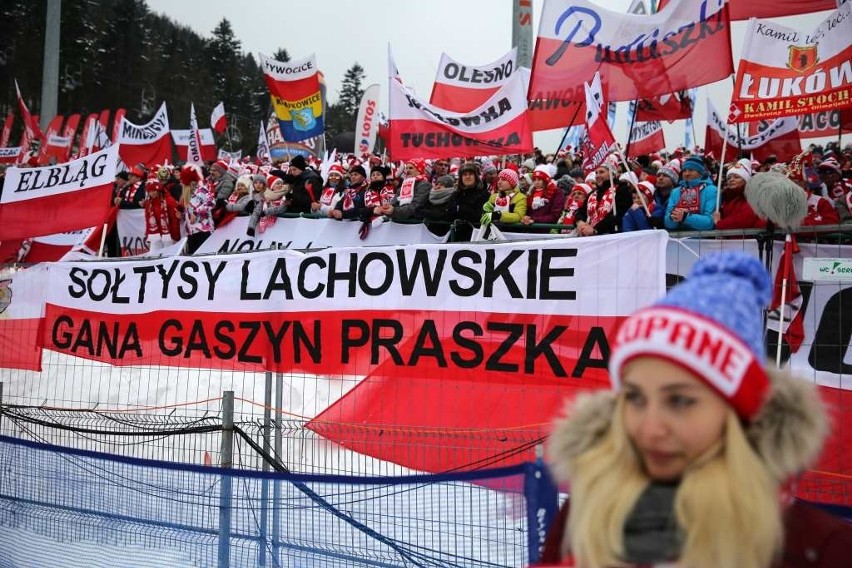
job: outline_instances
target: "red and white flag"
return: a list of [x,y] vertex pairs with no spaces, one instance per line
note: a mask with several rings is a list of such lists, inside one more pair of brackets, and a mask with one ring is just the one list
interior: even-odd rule
[[682,0],[663,11],[649,16],[626,14],[604,9],[589,0],[545,0],[540,25],[529,90],[530,107],[536,131],[542,124],[552,128],[569,126],[576,109],[566,102],[584,100],[581,82],[591,80],[596,70],[600,70],[606,99],[613,102],[655,97],[719,81],[733,73],[729,24],[725,1]]
[[600,103],[603,99],[600,76],[596,73],[591,84],[585,82],[584,86],[586,95],[586,112],[585,116],[586,128],[583,168],[587,171],[593,170],[599,166],[616,146],[615,138],[602,111],[602,107]]
[[812,31],[804,32],[770,21],[753,19],[749,22],[742,54],[739,64],[732,99],[733,122],[746,122],[852,107],[852,3],[847,3],[830,14]]
[[68,141],[63,154],[58,160],[59,163],[67,162],[71,157],[71,153],[76,133],[81,119],[81,116],[78,112],[69,116],[62,131],[62,138]]
[[220,134],[224,133],[227,127],[227,120],[224,107],[224,103],[220,102],[213,110],[211,114],[210,124],[213,130]]
[[44,313],[44,296],[48,279],[48,271],[46,265],[38,265],[14,273],[7,277],[0,276],[0,360],[3,368],[41,371],[41,352],[39,330]]
[[19,147],[0,147],[0,164],[11,164],[18,163],[22,153],[22,147],[18,146]]
[[171,158],[171,144],[169,123],[165,101],[150,121],[143,125],[136,125],[130,122],[126,117],[122,120],[118,138],[121,159],[129,168],[141,163],[150,168],[157,164],[162,164]]
[[532,133],[529,123],[523,80],[521,74],[513,74],[512,78],[477,109],[464,113],[457,113],[436,107],[419,98],[398,80],[390,80],[390,130],[388,144],[389,155],[395,160],[406,160],[412,158],[471,157],[486,154],[513,154],[530,152],[533,148]]
[[190,125],[188,141],[186,163],[201,166],[204,164],[201,148],[202,144],[201,136],[199,131],[197,119],[193,103],[191,103],[190,114]]
[[637,156],[650,154],[666,148],[662,124],[658,121],[637,123],[632,130],[630,136],[629,151],[631,156]]
[[649,99],[639,99],[636,111],[636,121],[641,122],[665,121],[672,122],[676,120],[688,119],[692,117],[692,102],[688,91],[681,91],[672,93]]
[[49,123],[45,133],[45,137],[39,150],[38,159],[39,165],[47,165],[52,157],[55,164],[61,161],[59,158],[64,154],[66,146],[70,148],[70,140],[66,140],[59,134],[65,119],[63,115],[56,115]]
[[122,108],[116,109],[113,119],[113,127],[111,135],[111,139],[113,143],[117,143],[118,138],[120,130],[121,124],[126,114],[126,109]]
[[[747,20],[751,18],[770,18],[812,13],[827,10],[834,10],[844,0],[729,0],[730,20],[734,21]],[[673,0],[658,0],[658,11],[671,4]]]
[[482,66],[472,66],[453,60],[446,53],[442,53],[431,95],[430,104],[454,112],[468,112],[479,107],[504,85],[517,70],[517,48],[513,48],[498,60]]
[[96,153],[61,165],[27,169],[14,167],[7,169],[4,190],[0,199],[0,241],[8,239],[21,239],[87,228],[103,224],[110,212],[112,192],[119,150],[117,146],[112,146]]
[[2,131],[0,134],[0,148],[4,148],[8,146],[10,138],[12,126],[14,122],[14,113],[11,111],[7,114]]
[[86,144],[91,140],[92,132],[95,130],[98,117],[97,113],[93,113],[88,115],[84,121],[78,144],[78,150],[77,157],[82,157],[90,153],[90,147]]
[[[217,151],[214,135],[212,129],[200,129],[199,133],[201,141],[201,157],[204,162],[216,161]],[[170,130],[171,136],[177,155],[178,160],[185,162],[187,161],[188,150],[191,130]]]
[[43,139],[44,135],[40,129],[38,123],[30,112],[24,101],[16,80],[15,81],[15,85],[18,105],[19,109],[27,136],[30,142],[36,139]]
[[707,124],[705,140],[705,153],[720,159],[725,136],[727,139],[727,147],[725,152],[724,161],[731,161],[737,158],[740,152],[750,152],[756,160],[763,161],[774,155],[782,162],[786,162],[801,152],[801,142],[799,136],[797,117],[788,117],[772,121],[768,127],[758,133],[749,135],[745,128],[741,134],[730,129],[708,97]]

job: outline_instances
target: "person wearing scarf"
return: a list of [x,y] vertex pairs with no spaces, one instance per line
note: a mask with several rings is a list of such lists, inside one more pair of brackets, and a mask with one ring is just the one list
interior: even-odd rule
[[[571,229],[564,229],[560,231],[555,228],[552,232],[554,233],[561,232],[561,234],[571,234],[578,219],[585,219],[587,214],[586,207],[587,198],[593,192],[593,188],[585,183],[575,183],[570,191],[570,195],[566,199],[564,208],[562,214],[557,223],[571,227]],[[559,181],[561,186],[562,180]]]
[[793,481],[811,466],[821,453],[830,422],[813,378],[798,378],[766,361],[764,311],[772,295],[772,282],[762,262],[748,253],[728,251],[705,256],[696,263],[685,281],[673,288],[666,297],[628,317],[614,333],[608,364],[611,390],[599,390],[576,398],[557,421],[548,442],[547,459],[558,483],[570,484],[570,494],[547,533],[539,566],[576,566],[586,568],[677,566],[693,568],[831,568],[849,565],[852,524],[792,497]]
[[424,221],[428,229],[434,234],[440,236],[446,235],[449,231],[453,221],[457,218],[458,204],[454,197],[456,192],[455,181],[451,175],[444,175],[436,178],[430,191],[428,201],[424,209]]
[[718,188],[712,183],[701,156],[691,156],[681,164],[681,184],[672,190],[664,217],[665,228],[669,230],[691,230],[708,231],[714,228],[713,214],[715,210]]
[[212,233],[215,228],[215,223],[213,215],[216,203],[216,194],[213,188],[214,177],[207,181],[202,181],[198,168],[192,165],[186,164],[181,169],[180,178],[182,186],[180,205],[183,211],[183,223],[187,237],[186,254],[193,254]]
[[425,160],[419,158],[410,160],[405,165],[405,178],[399,189],[398,193],[391,203],[382,207],[381,212],[396,221],[422,219],[423,215],[422,210],[426,203],[431,189],[431,184],[426,177],[426,167]]
[[372,219],[382,215],[382,207],[390,204],[395,196],[395,187],[388,179],[390,175],[390,168],[380,164],[373,167],[370,172],[370,182],[365,195],[365,204],[372,214]]
[[483,225],[493,222],[498,222],[506,224],[519,223],[526,213],[527,199],[520,191],[518,186],[519,178],[518,173],[512,169],[506,168],[499,172],[497,179],[497,192],[493,193],[483,207],[483,214],[480,221]]
[[[625,214],[622,221],[622,232],[630,232],[640,230],[648,230],[653,229],[650,220],[656,206],[654,199],[655,185],[647,179],[636,184],[637,189],[632,190],[633,199],[633,203],[630,208]],[[648,208],[650,215],[646,214],[645,208],[638,192],[642,192],[642,196]]]
[[340,164],[335,163],[330,166],[327,176],[327,182],[323,188],[318,202],[312,203],[312,212],[322,214],[332,218],[332,212],[340,200],[342,199],[347,187],[344,177],[345,172]]
[[613,187],[612,182],[617,173],[615,166],[608,162],[595,169],[595,184],[594,191],[589,195],[586,205],[586,219],[578,218],[576,223],[578,236],[586,236],[615,233],[621,225],[622,218],[633,202],[629,184],[625,182],[619,182]]
[[365,197],[367,190],[366,175],[366,171],[364,167],[359,164],[350,168],[349,175],[350,181],[350,185],[346,190],[342,198],[338,202],[332,212],[331,217],[338,220],[368,220],[372,211],[365,205]]
[[152,253],[175,243],[180,237],[178,204],[171,195],[166,191],[158,180],[149,180],[146,185],[147,196],[143,203],[145,214],[146,235],[149,249]]
[[256,232],[262,234],[277,221],[277,216],[288,211],[288,197],[291,189],[282,178],[271,174],[267,179],[268,188],[264,192],[251,214],[246,232],[248,236],[254,237]]
[[533,184],[527,194],[527,214],[522,218],[521,222],[526,225],[535,223],[552,224],[558,221],[565,205],[566,195],[551,178],[547,171],[547,166],[542,165],[536,167],[532,174]]

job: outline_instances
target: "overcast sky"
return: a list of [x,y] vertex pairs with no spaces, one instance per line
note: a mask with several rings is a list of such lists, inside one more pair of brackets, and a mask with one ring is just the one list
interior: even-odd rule
[[[343,74],[357,61],[366,71],[365,86],[375,82],[382,85],[382,108],[387,109],[387,46],[390,42],[402,79],[421,96],[428,99],[442,51],[464,64],[479,65],[497,60],[511,48],[512,25],[510,0],[312,0],[308,1],[280,0],[146,0],[149,8],[191,28],[204,37],[209,37],[222,18],[228,18],[245,52],[270,54],[284,47],[294,60],[315,53],[318,66],[325,75],[331,102],[337,99]],[[707,95],[721,112],[729,107],[733,81],[727,80],[699,90],[696,108],[696,134],[699,144],[703,143]],[[536,133],[534,142],[546,152],[554,150],[562,136],[562,130]],[[786,25],[804,30],[816,26],[828,13],[778,20]],[[684,121],[665,126],[666,141],[669,149],[684,144]],[[626,103],[620,103],[614,132],[621,142],[626,141],[629,120]],[[739,57],[746,24],[737,22],[732,33],[735,64]],[[607,9],[626,12],[632,0],[591,0]],[[535,35],[544,0],[533,0]]]

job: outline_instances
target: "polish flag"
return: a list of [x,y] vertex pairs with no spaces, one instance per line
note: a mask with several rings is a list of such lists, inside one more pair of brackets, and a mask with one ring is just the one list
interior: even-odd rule
[[210,123],[213,129],[219,134],[224,133],[227,127],[227,120],[223,102],[221,102],[212,110]]

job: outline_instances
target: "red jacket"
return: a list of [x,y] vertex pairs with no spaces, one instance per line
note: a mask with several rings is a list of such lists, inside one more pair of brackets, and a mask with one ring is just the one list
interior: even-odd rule
[[[784,513],[785,538],[783,558],[772,568],[849,568],[852,557],[852,524],[801,501],[796,500]],[[572,566],[571,561],[565,561],[560,558],[560,548],[562,537],[565,531],[569,509],[569,502],[567,499],[548,531],[544,544],[539,566]]]
[[720,230],[731,229],[741,229],[762,228],[766,228],[766,221],[759,218],[747,201],[743,194],[740,193],[727,200],[723,200],[720,207],[721,219],[715,224],[715,228]]

